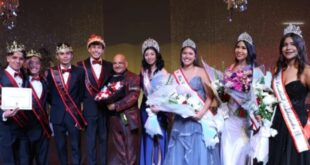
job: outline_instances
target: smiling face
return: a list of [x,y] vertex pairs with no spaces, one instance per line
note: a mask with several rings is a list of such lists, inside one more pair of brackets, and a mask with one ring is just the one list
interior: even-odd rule
[[188,47],[186,47],[186,49],[185,47],[181,53],[181,61],[184,66],[189,66],[193,65],[195,60],[196,60],[196,56],[195,52],[192,48]]
[[39,75],[41,67],[41,62],[39,57],[34,56],[27,60],[28,62],[28,68],[32,76],[33,75]]
[[101,57],[104,52],[104,48],[102,44],[91,44],[88,49],[89,54],[90,52],[91,57],[97,60],[101,58]]
[[246,46],[244,42],[245,41],[242,41],[238,42],[236,46],[234,51],[235,53],[235,57],[236,61],[240,62],[245,61],[246,61],[246,59],[248,55],[247,47]]
[[282,48],[282,53],[286,60],[291,60],[297,57],[298,53],[297,47],[296,47],[292,38],[291,37],[287,37],[284,41],[284,44]]
[[120,54],[117,54],[113,59],[113,69],[116,74],[121,74],[127,69],[128,65],[128,63],[124,55]]
[[24,56],[22,52],[15,52],[11,55],[8,55],[7,58],[8,66],[10,66],[13,70],[18,71],[20,70],[23,65],[25,60]]
[[148,65],[152,66],[156,64],[156,52],[152,49],[147,49],[144,54],[144,58],[147,64],[150,64]]

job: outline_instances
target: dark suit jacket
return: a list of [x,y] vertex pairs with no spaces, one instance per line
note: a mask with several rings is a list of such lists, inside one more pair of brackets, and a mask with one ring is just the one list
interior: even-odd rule
[[[114,103],[115,105],[115,111],[120,113],[124,112],[128,120],[128,123],[131,130],[136,129],[140,127],[140,121],[138,104],[138,100],[140,93],[140,77],[137,75],[129,71],[125,71],[123,74],[124,78],[124,84],[126,96],[120,100]],[[109,123],[112,124],[113,126],[113,123]]]
[[[0,106],[0,143],[5,144],[11,145],[15,140],[17,135],[19,135],[21,130],[21,128],[16,124],[12,118],[8,118],[7,121],[3,121],[2,116],[4,111],[3,111]],[[7,72],[3,69],[1,69],[0,72],[0,83],[2,86],[3,87],[14,87],[9,78],[5,72]],[[27,85],[27,83],[26,78],[24,78],[22,87],[26,87]],[[1,88],[0,90],[0,97],[1,95]],[[9,141],[6,140],[10,139],[9,140]]]
[[[50,121],[54,124],[58,124],[62,123],[66,112],[65,106],[58,92],[51,74],[50,70],[49,69],[47,78],[49,93],[49,102],[51,106],[50,119]],[[83,99],[85,87],[84,83],[85,77],[84,71],[82,68],[71,65],[71,71],[67,82],[68,86],[69,93],[75,103],[79,108],[81,107],[81,103]]]
[[[101,80],[96,82],[96,78],[90,62],[90,58],[88,58],[84,60],[85,65],[87,69],[87,73],[89,77],[90,81],[90,82],[94,88],[95,87],[98,91],[107,83],[107,81],[111,76],[113,71],[112,64],[113,63],[103,60],[102,61],[102,67],[101,74],[99,80]],[[83,112],[85,117],[94,117],[99,115],[97,114],[101,111],[104,111],[106,107],[101,105],[100,107],[99,104],[94,101],[94,96],[92,96],[89,92],[85,86],[85,90],[83,102],[83,107],[84,111]],[[84,70],[83,65],[81,60],[77,65],[80,67],[82,67]]]
[[[33,111],[25,111],[26,114],[29,119],[29,121],[27,124],[27,129],[31,131],[28,133],[28,137],[33,138],[33,140],[39,139],[42,133],[43,129],[39,121],[35,115]],[[48,115],[46,109],[46,103],[48,91],[47,81],[42,78],[40,82],[41,82],[42,86],[42,94],[40,98],[39,99],[41,100],[39,100],[44,109],[45,114],[46,116]],[[40,112],[40,109],[37,104],[33,104],[33,108],[34,108]],[[46,127],[49,128],[48,122],[48,118],[44,119],[41,119],[46,123]],[[28,88],[31,88],[31,82],[28,83]],[[36,102],[35,98],[33,97],[32,96],[33,102]],[[26,79],[29,80],[29,78]]]

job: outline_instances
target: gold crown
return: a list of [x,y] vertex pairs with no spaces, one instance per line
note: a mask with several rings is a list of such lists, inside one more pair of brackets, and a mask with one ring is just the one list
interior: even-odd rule
[[68,44],[63,43],[59,46],[56,46],[56,53],[65,52],[73,52],[73,51],[72,47],[67,45]]
[[104,41],[101,36],[93,34],[91,35],[90,36],[87,42],[87,49],[90,45],[91,44],[95,42],[97,42],[103,45],[103,47],[106,47],[106,45]]
[[42,57],[40,53],[32,49],[29,51],[28,50],[26,57],[29,58],[33,57],[37,57],[41,59]]
[[13,41],[11,45],[7,44],[7,53],[11,53],[24,51],[25,50],[25,46],[23,44],[19,44],[15,41]]

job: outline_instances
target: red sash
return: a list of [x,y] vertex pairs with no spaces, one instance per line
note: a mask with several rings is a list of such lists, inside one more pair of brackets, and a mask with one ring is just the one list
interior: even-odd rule
[[77,106],[70,95],[68,90],[64,83],[60,69],[58,67],[56,68],[50,68],[50,71],[55,85],[63,103],[64,103],[67,112],[68,112],[75,122],[75,126],[79,129],[82,130],[86,127],[87,123],[82,114],[80,109]]
[[[82,64],[85,71],[85,77],[86,75],[85,80],[85,85],[87,89],[91,96],[95,97],[95,95],[99,92],[98,88],[94,87],[91,83],[89,77],[89,75],[87,69],[85,65],[85,63],[86,62],[82,61]],[[99,87],[98,81],[97,84]]]
[[[173,74],[175,78],[176,79],[178,84],[183,86],[191,91],[192,91],[192,93],[196,95],[199,100],[201,107],[202,108],[205,104],[204,100],[201,97],[190,85],[188,81],[185,77],[181,69],[179,69],[175,71],[174,72]],[[205,115],[209,113],[210,113],[209,109],[205,114]]]
[[49,122],[48,116],[41,103],[39,98],[36,93],[33,87],[30,82],[30,86],[32,89],[33,102],[33,106],[32,110],[39,122],[43,129],[43,132],[47,138],[50,138],[51,136],[51,131],[49,126]]
[[[25,127],[27,125],[28,119],[26,115],[23,111],[18,111],[18,113],[14,116],[12,117],[15,123],[21,128]],[[4,72],[8,78],[11,83],[13,87],[17,87],[17,88],[19,87],[16,82],[14,78],[6,71],[4,71]],[[0,87],[2,88],[2,86],[0,83]]]
[[310,147],[308,142],[303,132],[303,128],[299,119],[286,92],[284,85],[283,78],[283,74],[282,69],[277,76],[274,78],[273,83],[273,87],[275,94],[279,101],[279,103],[280,111],[282,115],[290,134],[292,138],[296,148],[299,153],[310,150]]

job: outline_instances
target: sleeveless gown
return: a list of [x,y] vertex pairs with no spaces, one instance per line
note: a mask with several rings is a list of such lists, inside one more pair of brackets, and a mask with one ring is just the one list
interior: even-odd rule
[[[185,119],[178,115],[175,115],[175,117],[169,141],[168,150],[164,163],[166,165],[220,165],[220,160],[219,153],[220,153],[218,144],[213,148],[207,148],[203,141],[202,128],[200,123],[191,118],[187,118]],[[204,89],[202,84],[201,77],[195,76],[188,82],[194,90],[197,91],[200,96],[205,99],[206,97]]]
[[[310,151],[307,151],[300,153],[296,150],[293,140],[290,134],[284,121],[281,113],[279,109],[277,109],[276,112],[272,127],[278,131],[278,134],[274,137],[270,139],[269,156],[269,160],[268,164],[271,165],[310,165]],[[291,82],[286,85],[285,86],[286,91],[290,99],[296,113],[303,127],[307,122],[307,109],[305,104],[305,100],[307,96],[308,90],[299,80]]]

